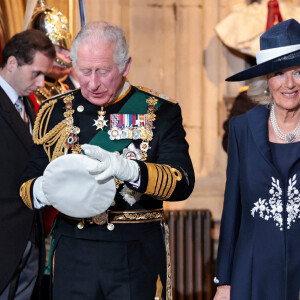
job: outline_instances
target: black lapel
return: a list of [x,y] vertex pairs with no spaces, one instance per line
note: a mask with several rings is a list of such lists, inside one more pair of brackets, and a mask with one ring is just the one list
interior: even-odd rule
[[0,113],[8,125],[23,144],[26,149],[29,151],[32,145],[32,137],[28,130],[27,126],[26,125],[22,119],[20,115],[5,92],[4,92],[2,88],[0,86]]
[[264,157],[272,164],[272,159],[270,146],[269,142],[268,127],[269,112],[271,112],[265,106],[259,105],[258,106],[248,112],[247,113],[247,117],[249,125],[249,127],[252,133],[254,140],[254,142]]
[[32,102],[29,97],[23,97],[23,99],[25,107],[26,112],[30,119],[32,126],[33,127],[36,116],[36,114],[33,103]]

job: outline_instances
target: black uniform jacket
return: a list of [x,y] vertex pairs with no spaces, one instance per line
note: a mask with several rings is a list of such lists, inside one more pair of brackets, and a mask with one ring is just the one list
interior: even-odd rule
[[[150,148],[147,152],[147,157],[145,161],[137,160],[141,171],[140,184],[139,188],[130,187],[130,188],[143,194],[138,202],[131,206],[125,201],[119,192],[123,188],[122,184],[116,194],[115,200],[116,204],[109,209],[118,211],[133,210],[145,210],[163,208],[163,200],[174,201],[183,200],[189,197],[194,187],[194,173],[188,150],[188,144],[185,139],[186,134],[182,124],[182,119],[180,107],[175,101],[165,100],[159,96],[159,94],[146,89],[139,89],[133,86],[129,86],[127,90],[119,96],[118,100],[109,105],[104,108],[106,112],[105,119],[109,120],[111,114],[117,114],[123,106],[134,97],[144,102],[151,97],[158,101],[159,106],[155,113],[155,120],[153,123],[153,138],[149,143]],[[48,111],[48,116],[44,119],[49,121],[45,121],[41,132],[49,132],[58,124],[65,119],[66,105],[64,102],[65,97],[69,95],[74,96],[72,103],[74,125],[80,128],[80,132],[78,135],[80,144],[89,143],[99,131],[93,125],[98,116],[99,107],[89,102],[84,98],[79,89],[72,92],[58,97],[54,99],[55,105],[51,99],[44,103],[48,108],[43,111],[43,105],[40,111],[45,117]],[[32,198],[32,182],[30,179],[43,175],[43,172],[51,159],[56,158],[52,156],[53,154],[55,145],[50,147],[50,156],[49,158],[44,149],[45,144],[34,146],[31,157],[29,167],[26,173],[27,181],[31,186],[26,188],[28,192],[27,199]],[[139,150],[142,139],[132,140],[127,143],[133,143]],[[134,109],[128,113],[134,114],[137,113]],[[40,113],[37,119],[42,120]],[[42,137],[38,137],[41,144],[42,142]],[[27,200],[27,204],[31,209],[30,204]],[[62,152],[57,155],[62,155]]]
[[[11,101],[0,86],[0,141],[1,139],[0,154],[1,165],[0,172],[0,259],[0,294],[12,278],[17,269],[32,231],[36,212],[30,211],[23,203],[19,195],[19,188],[21,184],[21,177],[29,158],[30,150],[33,144],[31,136],[26,125]],[[35,118],[35,113],[33,105],[29,99],[24,97],[24,103],[28,115],[33,125]]]

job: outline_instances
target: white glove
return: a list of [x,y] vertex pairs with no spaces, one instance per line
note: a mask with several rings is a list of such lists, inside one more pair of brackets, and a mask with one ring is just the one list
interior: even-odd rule
[[124,158],[111,152],[109,152],[97,146],[87,144],[81,145],[81,147],[86,155],[96,160],[93,168],[90,167],[88,170],[91,175],[94,175],[96,180],[101,181],[105,180],[112,177],[116,177],[118,179],[123,181],[134,182],[138,180],[139,176],[139,168],[138,163],[132,160]]
[[[33,192],[34,196],[38,201],[39,202],[44,205],[51,205],[47,199],[44,193],[43,188],[43,176],[39,176],[35,181],[33,187]],[[37,206],[42,206],[38,203],[36,206],[36,202],[34,201],[35,203],[35,208],[39,208]]]

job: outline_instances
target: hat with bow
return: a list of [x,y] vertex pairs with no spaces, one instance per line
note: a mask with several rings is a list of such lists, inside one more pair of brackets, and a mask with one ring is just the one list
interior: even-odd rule
[[272,27],[260,36],[260,50],[256,54],[256,60],[257,64],[245,70],[235,74],[227,78],[226,81],[241,81],[268,74],[287,68],[300,65],[300,25],[295,19],[290,19],[279,23]]

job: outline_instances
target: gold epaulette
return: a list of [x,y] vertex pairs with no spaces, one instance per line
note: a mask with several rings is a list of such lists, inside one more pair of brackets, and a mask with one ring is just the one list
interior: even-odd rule
[[80,90],[80,88],[75,88],[77,89],[71,90],[61,94],[55,95],[53,97],[49,98],[45,101],[42,103],[45,103],[52,100],[57,99],[63,98],[69,94],[74,94]]
[[[49,123],[55,104],[61,99],[66,103],[66,107],[69,103],[72,108],[72,102],[74,98],[74,92],[77,90],[74,90],[51,98],[44,102],[39,111],[34,125],[33,132],[33,140],[35,144],[39,145],[43,145],[45,151],[50,161],[62,155],[64,151],[65,143],[69,135],[68,127],[73,125],[73,119],[72,115],[75,111],[71,109],[67,110],[64,114],[65,119],[55,125],[52,129],[48,130]],[[51,154],[51,150],[50,152],[52,146],[55,146]]]
[[152,95],[158,98],[161,98],[162,99],[170,102],[175,104],[179,103],[177,101],[164,94],[158,92],[152,89],[147,88],[145,87],[137,86],[138,89],[142,91]]
[[29,209],[33,210],[33,207],[31,199],[31,194],[30,192],[31,186],[35,178],[33,178],[23,183],[20,188],[20,196],[23,202]]
[[166,200],[170,198],[176,186],[177,182],[182,179],[182,174],[178,170],[167,165],[158,164],[150,163],[145,162],[146,166],[148,170],[148,183],[147,188],[145,194],[149,195],[157,199],[162,200]]

